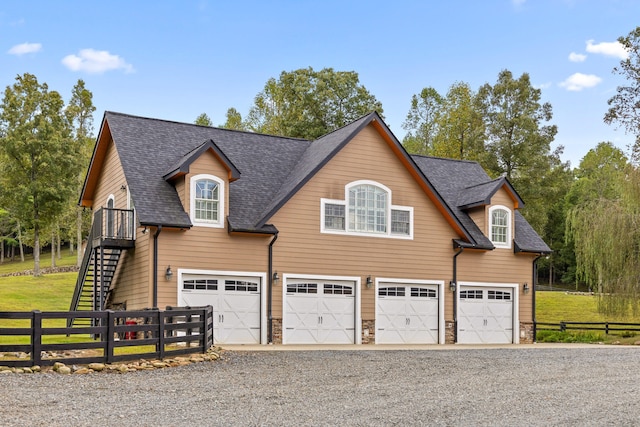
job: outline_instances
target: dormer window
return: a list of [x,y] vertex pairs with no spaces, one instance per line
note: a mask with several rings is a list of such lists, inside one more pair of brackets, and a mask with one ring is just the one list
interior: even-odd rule
[[489,238],[496,247],[505,248],[511,248],[511,228],[512,230],[511,212],[509,209],[503,206],[494,206],[489,209]]
[[345,200],[339,200],[321,199],[321,232],[328,233],[359,235],[366,235],[380,237],[406,238],[411,239],[413,235],[413,207],[395,206],[391,204],[392,198],[391,190],[381,184],[371,181],[357,181],[349,184],[345,187]]
[[190,215],[193,225],[209,227],[224,227],[223,221],[224,213],[223,205],[224,197],[224,182],[213,175],[202,174],[191,177],[190,185],[191,192]]

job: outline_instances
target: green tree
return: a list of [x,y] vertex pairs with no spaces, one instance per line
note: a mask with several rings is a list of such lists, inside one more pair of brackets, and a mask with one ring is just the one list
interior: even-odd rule
[[478,104],[485,123],[487,156],[481,163],[492,176],[505,175],[515,187],[527,204],[522,213],[537,231],[541,232],[545,228],[549,206],[554,196],[552,183],[547,181],[554,175],[550,172],[555,168],[567,168],[560,160],[562,146],[551,153],[550,145],[557,132],[556,126],[543,124],[552,119],[552,106],[548,103],[541,103],[541,90],[533,87],[526,72],[516,80],[510,71],[504,70],[499,73],[498,80],[495,85],[485,84],[478,91]]
[[476,95],[467,83],[459,82],[450,87],[442,103],[441,111],[437,119],[437,133],[434,139],[432,154],[439,157],[480,161],[484,153],[484,125],[482,117],[476,104]]
[[359,78],[356,72],[335,71],[331,68],[325,68],[317,72],[310,67],[289,72],[282,72],[277,80],[273,78],[269,79],[262,90],[255,98],[246,121],[246,128],[251,131],[270,134],[310,139],[314,139],[341,127],[374,110],[382,114],[382,104],[359,83]]
[[[71,128],[75,144],[79,149],[76,159],[78,163],[78,168],[79,172],[77,176],[75,195],[79,194],[82,188],[85,173],[88,168],[92,153],[93,139],[93,114],[96,109],[93,103],[93,93],[86,89],[84,80],[78,80],[72,91],[71,98],[65,110],[65,114],[67,121]],[[75,220],[76,224],[75,231],[75,239],[78,247],[77,256],[77,265],[80,266],[83,254],[80,249],[83,238],[83,224],[87,223],[86,218],[87,214],[84,209],[78,206],[76,198],[72,195],[67,206],[67,211],[75,211]],[[71,250],[73,248],[71,232],[72,227],[68,227],[67,235],[69,238]],[[64,224],[70,219],[71,213],[66,212],[67,221],[61,220]]]
[[246,130],[246,127],[241,115],[236,109],[232,107],[227,110],[226,115],[226,122],[220,126],[222,128],[236,130]]
[[[584,156],[579,165],[573,172],[575,178],[572,182],[563,204],[557,203],[558,207],[563,206],[565,220],[570,215],[575,216],[578,211],[589,205],[619,199],[621,187],[620,182],[624,180],[626,172],[630,164],[624,153],[610,142],[601,142]],[[554,257],[558,258],[560,264],[564,263],[564,275],[561,279],[563,283],[574,283],[578,284],[575,251],[581,249],[576,247],[576,237],[565,225],[562,235],[558,232],[555,240],[557,244],[559,236],[563,236],[564,244],[555,248]],[[579,235],[577,241],[581,242],[583,237]]]
[[640,57],[640,26],[637,27],[626,36],[618,39],[629,54],[627,58],[621,61],[619,66],[613,69],[614,73],[624,76],[628,81],[628,85],[618,87],[614,96],[608,100],[609,108],[604,118],[605,123],[610,124],[616,123],[624,127],[626,131],[636,136],[636,141],[633,151],[633,157],[636,162],[640,160]]
[[198,116],[194,122],[196,125],[212,127],[213,123],[209,117],[206,113],[203,113]]
[[411,106],[402,127],[408,132],[403,139],[403,145],[410,154],[428,155],[432,154],[435,137],[438,132],[438,122],[441,111],[443,108],[444,98],[432,87],[425,87],[418,95],[414,94],[411,100]]
[[34,75],[26,73],[16,77],[16,83],[5,88],[0,115],[0,130],[3,136],[0,151],[5,160],[0,165],[1,188],[3,188],[3,204],[12,207],[18,216],[33,230],[34,248],[34,275],[40,276],[40,231],[54,221],[66,204],[71,192],[76,189],[78,170],[78,163],[76,159],[78,148],[71,137],[71,131],[63,111],[64,103],[58,92],[49,90],[46,83],[40,84]]
[[640,298],[640,231],[640,170],[629,164],[621,180],[617,180],[617,189],[612,193],[618,193],[619,197],[612,199],[601,197],[586,201],[571,209],[567,220],[568,232],[575,242],[575,253],[577,265],[577,277],[598,292],[599,311],[607,315],[618,316],[626,315],[630,310],[634,315],[638,313]]

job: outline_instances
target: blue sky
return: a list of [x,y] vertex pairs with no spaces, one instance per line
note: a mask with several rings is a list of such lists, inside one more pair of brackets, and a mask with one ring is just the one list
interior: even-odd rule
[[382,102],[387,123],[400,140],[406,134],[402,127],[413,94],[430,85],[444,95],[454,82],[468,82],[475,91],[485,83],[495,84],[499,71],[508,69],[517,77],[527,71],[534,86],[541,88],[543,101],[552,103],[555,123],[559,130],[552,148],[564,145],[563,160],[569,160],[574,168],[587,151],[602,141],[611,141],[624,150],[634,137],[602,123],[608,100],[625,80],[611,72],[624,54],[614,42],[640,24],[640,2],[635,0],[436,0],[357,1],[341,0],[307,1],[228,0],[78,1],[55,1],[5,0],[0,3],[0,87],[11,85],[17,75],[29,72],[68,99],[73,86],[81,77],[94,95],[96,133],[105,110],[192,123],[200,113],[206,112],[216,125],[224,122],[226,109],[233,106],[245,115],[268,79],[286,71],[309,67],[359,72],[360,82]]

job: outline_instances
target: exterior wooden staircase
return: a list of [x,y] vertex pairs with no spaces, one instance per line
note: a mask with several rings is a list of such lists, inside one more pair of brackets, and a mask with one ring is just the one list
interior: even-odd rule
[[[93,222],[83,257],[69,311],[100,311],[105,309],[120,259],[126,249],[133,248],[135,244],[134,211],[110,208],[101,208],[95,213]],[[76,325],[81,326],[84,319],[69,319],[68,328]]]

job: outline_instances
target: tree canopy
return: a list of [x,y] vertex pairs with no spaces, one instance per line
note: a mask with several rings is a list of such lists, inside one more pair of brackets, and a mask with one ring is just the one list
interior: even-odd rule
[[256,96],[245,122],[238,121],[239,115],[235,109],[230,109],[227,114],[227,122],[224,127],[237,128],[240,122],[245,130],[263,133],[309,139],[315,139],[345,125],[370,112],[375,110],[382,114],[382,105],[359,81],[358,73],[351,71],[336,71],[331,68],[325,68],[317,72],[310,67],[287,72],[283,70],[278,79],[273,78],[269,79],[260,93]]
[[[86,115],[73,113],[75,103],[65,115],[64,102],[58,91],[50,91],[46,83],[39,83],[34,75],[27,73],[16,77],[14,85],[6,87],[0,108],[0,132],[2,136],[0,147],[0,199],[4,207],[33,232],[34,262],[34,275],[40,275],[39,257],[41,232],[61,215],[71,196],[77,189],[78,174],[82,165],[77,154],[82,151],[81,139],[73,138],[70,117],[85,122],[84,126],[76,129],[76,134],[86,135],[88,131]],[[83,97],[82,89],[78,88],[79,99]]]
[[634,29],[626,36],[618,38],[618,40],[628,52],[628,57],[622,60],[619,65],[613,69],[614,73],[621,75],[627,79],[627,85],[618,87],[614,96],[607,101],[610,107],[604,117],[605,123],[621,125],[628,132],[636,136],[636,143],[633,151],[635,160],[639,160],[640,150],[640,26]]

